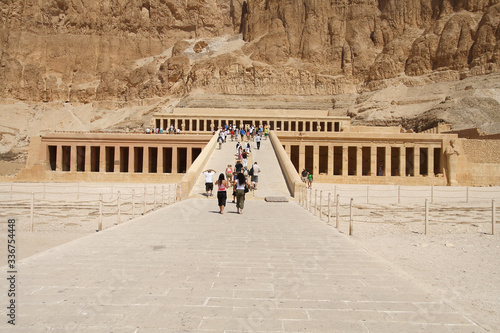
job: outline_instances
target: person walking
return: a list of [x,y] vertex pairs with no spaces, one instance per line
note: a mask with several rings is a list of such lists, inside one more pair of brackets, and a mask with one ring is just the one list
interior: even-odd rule
[[306,184],[307,183],[307,179],[308,173],[306,169],[304,168],[302,172],[301,173],[301,180],[304,181],[302,182]]
[[226,179],[229,183],[233,183],[232,182],[233,169],[231,164],[228,164],[226,168],[226,172],[225,170],[226,175]]
[[307,184],[309,188],[312,188],[313,178],[313,174],[310,172],[309,172],[307,177],[308,179],[308,184]]
[[224,173],[220,173],[218,180],[217,179],[216,184],[218,187],[217,196],[219,209],[220,209],[219,213],[222,214],[226,205],[227,198],[227,194],[226,190],[229,186],[228,182],[227,181],[224,177]]
[[205,177],[205,183],[206,193],[207,199],[209,196],[209,191],[211,197],[213,194],[213,180],[212,178],[215,173],[216,173],[215,170],[211,169],[206,169],[208,170],[203,171],[203,173]]
[[260,150],[261,138],[260,133],[258,133],[255,138],[255,141],[257,145],[257,149]]
[[253,190],[256,190],[257,188],[258,180],[258,176],[261,171],[260,167],[258,165],[255,161],[252,167],[249,172],[249,173],[251,177],[251,182]]
[[236,195],[236,201],[237,212],[241,215],[244,207],[245,195],[245,186],[248,186],[245,177],[243,173],[238,173],[236,177],[235,186],[234,184]]

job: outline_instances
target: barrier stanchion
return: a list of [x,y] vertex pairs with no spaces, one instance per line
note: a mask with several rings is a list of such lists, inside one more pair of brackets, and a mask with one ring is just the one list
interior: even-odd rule
[[156,186],[154,186],[153,202],[153,210],[156,210]]
[[162,190],[161,201],[161,207],[164,207],[164,186],[162,186]]
[[323,191],[320,191],[319,200],[319,217],[321,220],[322,216],[322,195]]
[[315,193],[314,200],[315,198],[314,205],[314,214],[316,217],[317,213],[317,189],[315,189]]
[[366,195],[367,204],[368,204],[370,203],[369,198],[370,192],[370,188],[368,184],[367,189],[367,197]]
[[146,195],[147,193],[146,188],[144,185],[144,189],[143,204],[143,215],[147,214],[146,213]]
[[98,230],[96,231],[101,231],[102,229],[102,213],[103,203],[102,194],[103,193],[99,194],[99,211],[98,226]]
[[401,202],[401,188],[402,187],[398,186],[398,204],[402,203]]
[[492,235],[495,235],[495,231],[496,217],[496,210],[495,201],[493,198],[492,203]]
[[30,232],[33,232],[34,230],[34,192],[31,192],[31,196],[30,213]]
[[334,188],[334,199],[338,198],[337,197],[337,185],[335,185]]
[[120,201],[121,195],[120,191],[118,191],[117,196],[117,224],[121,223],[120,222],[121,210],[121,203]]
[[170,205],[171,195],[171,184],[169,184],[168,189],[167,205]]
[[340,225],[339,214],[339,194],[337,194],[336,197],[336,227],[338,230]]
[[309,192],[309,209],[308,209],[311,213],[312,209],[312,189],[310,189]]
[[435,203],[434,202],[434,187],[432,184],[431,189],[431,204]]
[[353,198],[351,198],[350,201],[350,214],[349,231],[349,232],[350,237],[353,233],[353,202]]
[[331,193],[329,191],[328,196],[328,214],[327,223],[330,224],[331,207],[331,201],[330,197]]
[[467,185],[466,190],[466,203],[469,203],[469,188]]
[[136,190],[132,189],[132,218],[135,218],[135,191]]
[[425,235],[429,234],[428,233],[429,217],[429,210],[428,201],[429,200],[425,199]]

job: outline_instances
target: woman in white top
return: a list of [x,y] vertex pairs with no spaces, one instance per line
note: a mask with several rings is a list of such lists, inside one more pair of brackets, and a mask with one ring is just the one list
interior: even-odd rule
[[238,173],[236,176],[235,186],[237,211],[240,215],[241,214],[244,207],[245,195],[245,185],[249,186],[248,185],[246,179],[243,173]]

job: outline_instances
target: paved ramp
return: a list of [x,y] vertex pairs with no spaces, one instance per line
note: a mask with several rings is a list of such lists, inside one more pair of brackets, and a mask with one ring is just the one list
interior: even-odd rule
[[[219,215],[216,198],[186,200],[132,221],[74,241],[18,262],[17,309],[16,329],[25,332],[325,332],[481,332],[484,331],[430,292],[418,287],[402,274],[360,248],[355,243],[294,203],[267,203],[261,200],[248,200],[244,215],[236,215],[234,204],[230,204],[225,214]],[[2,301],[0,331],[15,331],[6,323],[7,279],[1,278]]]
[[[277,158],[269,139],[261,141],[261,149],[257,150],[255,142],[251,142],[251,153],[248,162],[249,169],[251,165],[256,160],[262,171],[259,176],[258,190],[247,194],[247,199],[257,198],[262,199],[268,196],[273,196],[290,197],[290,193],[288,189]],[[222,149],[216,148],[212,154],[204,169],[205,170],[209,168],[216,170],[217,173],[214,179],[214,182],[220,173],[225,171],[228,164],[232,164],[233,168],[236,163],[236,141],[232,141],[228,138],[227,142],[222,145]],[[201,173],[189,196],[193,198],[205,196],[205,182],[204,177]]]

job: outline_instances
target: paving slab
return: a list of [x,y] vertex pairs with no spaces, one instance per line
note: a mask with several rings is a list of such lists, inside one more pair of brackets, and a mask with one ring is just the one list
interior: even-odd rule
[[[236,214],[235,204],[229,204],[225,214],[218,214],[216,197],[186,200],[158,210],[131,221],[76,240],[20,261],[17,268],[16,330],[31,332],[362,332],[483,332],[483,329],[430,291],[423,289],[403,273],[389,265],[295,203],[268,203],[262,200],[249,200],[243,215]],[[7,279],[1,278],[0,331],[14,331],[7,323]],[[2,269],[4,277],[8,269],[5,265]]]

